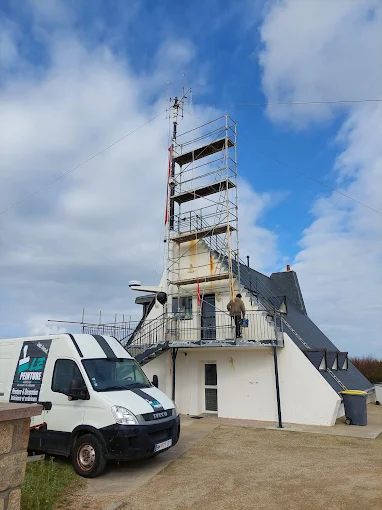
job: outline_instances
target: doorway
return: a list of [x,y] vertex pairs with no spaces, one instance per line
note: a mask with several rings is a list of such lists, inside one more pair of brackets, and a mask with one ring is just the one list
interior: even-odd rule
[[216,340],[216,317],[215,298],[215,294],[208,294],[203,297],[202,305],[201,322],[201,340]]
[[204,399],[205,403],[204,407],[206,412],[211,413],[217,413],[218,409],[217,404],[217,367],[216,363],[211,363],[209,362],[204,364]]

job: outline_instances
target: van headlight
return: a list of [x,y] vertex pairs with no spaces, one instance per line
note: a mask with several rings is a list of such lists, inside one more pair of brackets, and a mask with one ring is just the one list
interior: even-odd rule
[[114,418],[117,424],[128,425],[137,425],[138,421],[134,414],[132,413],[127,409],[123,407],[119,406],[112,406],[111,411]]

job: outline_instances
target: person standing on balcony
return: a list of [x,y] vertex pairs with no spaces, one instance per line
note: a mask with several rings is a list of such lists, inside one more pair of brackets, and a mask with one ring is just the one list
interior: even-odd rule
[[230,314],[231,318],[233,318],[235,322],[235,338],[241,338],[241,319],[245,317],[245,312],[246,312],[244,304],[241,298],[243,298],[239,292],[235,298],[228,303],[227,308]]

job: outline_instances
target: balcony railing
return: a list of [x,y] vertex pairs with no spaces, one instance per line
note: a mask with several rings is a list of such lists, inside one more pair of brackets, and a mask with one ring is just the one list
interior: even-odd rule
[[241,338],[235,338],[235,322],[226,312],[214,311],[210,315],[203,317],[199,314],[191,313],[177,313],[167,316],[163,315],[158,318],[146,322],[136,331],[126,346],[129,352],[134,356],[162,344],[172,347],[182,346],[213,345],[251,345],[283,345],[282,333],[278,325],[274,323],[274,318],[263,311],[250,311],[245,314],[248,321],[248,327],[241,327]]
[[277,332],[273,318],[264,311],[250,311],[245,314],[248,321],[248,327],[241,326],[241,338],[235,339],[235,321],[229,314],[222,311],[215,311],[204,317],[199,314],[173,314],[173,316],[168,318],[168,329],[167,327],[168,341],[171,343],[195,342],[208,343],[208,344],[226,342],[238,343],[251,341],[254,342],[273,343],[282,338]]
[[114,336],[121,342],[134,357],[153,351],[159,348],[189,346],[226,346],[233,345],[246,346],[250,345],[267,346],[283,346],[282,324],[279,318],[263,310],[249,311],[245,314],[248,321],[248,327],[241,327],[241,338],[235,338],[235,323],[228,313],[216,310],[212,310],[210,314],[203,316],[199,313],[173,313],[168,315],[164,314],[156,318],[150,320],[132,321],[128,323],[100,324],[89,324],[83,325],[83,332],[91,334],[101,334]]

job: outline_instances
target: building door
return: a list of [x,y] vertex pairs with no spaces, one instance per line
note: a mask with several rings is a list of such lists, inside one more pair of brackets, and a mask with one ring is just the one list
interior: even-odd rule
[[217,367],[216,363],[204,363],[204,382],[205,410],[206,412],[217,413],[218,410],[217,405]]
[[203,297],[202,305],[201,324],[201,340],[211,340],[216,339],[216,317],[215,298],[215,294],[208,294]]

